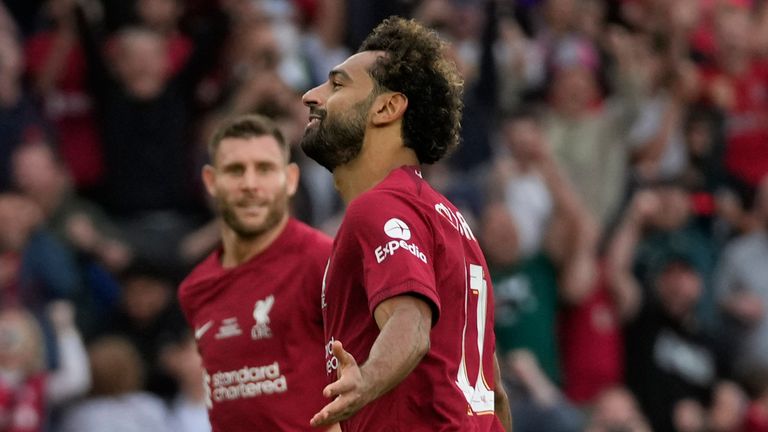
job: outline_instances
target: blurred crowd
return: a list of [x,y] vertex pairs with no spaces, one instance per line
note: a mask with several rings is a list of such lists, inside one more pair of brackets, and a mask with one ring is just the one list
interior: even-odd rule
[[[460,207],[477,234],[489,262],[495,291],[497,350],[512,406],[515,431],[597,431],[767,432],[768,421],[768,1],[758,0],[4,0],[0,5],[0,432],[207,431],[205,398],[196,346],[176,303],[175,287],[187,270],[218,245],[218,226],[199,180],[208,135],[224,117],[255,111],[276,119],[290,142],[298,144],[309,115],[300,94],[325,80],[330,69],[350,55],[376,23],[393,14],[417,18],[441,33],[466,82],[461,147],[446,160],[424,169],[431,183]],[[296,217],[333,234],[344,210],[328,173],[296,149],[292,157],[302,168],[301,186],[292,206]]]

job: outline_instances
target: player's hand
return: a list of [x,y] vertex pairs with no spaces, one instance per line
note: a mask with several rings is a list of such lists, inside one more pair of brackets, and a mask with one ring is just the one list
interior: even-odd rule
[[310,424],[315,427],[330,425],[350,417],[368,403],[368,389],[360,368],[352,355],[344,350],[341,342],[335,340],[332,346],[333,355],[339,360],[339,366],[337,370],[338,380],[327,386],[323,391],[323,396],[335,399],[327,405],[311,419]]

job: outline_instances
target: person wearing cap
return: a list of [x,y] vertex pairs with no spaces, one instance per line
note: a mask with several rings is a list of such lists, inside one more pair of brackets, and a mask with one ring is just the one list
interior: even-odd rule
[[714,340],[701,324],[696,312],[704,290],[704,276],[695,253],[685,242],[669,242],[666,247],[657,248],[655,254],[647,260],[645,277],[637,277],[633,272],[633,258],[638,250],[642,230],[662,211],[661,201],[651,191],[641,191],[635,195],[618,229],[610,241],[608,254],[609,282],[615,285],[616,291],[634,299],[633,306],[626,311],[625,346],[625,359],[626,383],[637,399],[653,430],[661,432],[681,430],[681,423],[688,413],[703,423],[705,410],[722,369],[722,361]]

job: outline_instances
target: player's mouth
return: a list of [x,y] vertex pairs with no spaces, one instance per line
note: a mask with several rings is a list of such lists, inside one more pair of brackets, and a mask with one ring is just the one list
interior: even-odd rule
[[306,126],[307,128],[310,127],[318,125],[324,118],[326,114],[325,110],[317,109],[316,110],[312,110],[310,111],[309,120]]
[[243,203],[238,203],[235,207],[241,211],[247,214],[259,214],[264,211],[268,208],[268,203],[264,202],[247,202]]

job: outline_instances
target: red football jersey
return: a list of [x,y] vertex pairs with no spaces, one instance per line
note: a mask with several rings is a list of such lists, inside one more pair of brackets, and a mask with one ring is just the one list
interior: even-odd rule
[[622,383],[624,372],[623,342],[619,312],[607,286],[606,270],[600,268],[600,276],[594,291],[578,305],[568,307],[561,311],[559,317],[559,340],[564,380],[563,390],[570,401],[582,404],[591,402],[604,390]]
[[265,250],[245,263],[227,270],[221,266],[221,249],[215,251],[182,282],[179,292],[180,303],[189,323],[193,328],[205,371],[204,377],[209,415],[214,432],[318,430],[310,427],[309,420],[328,402],[321,394],[327,381],[320,371],[324,369],[322,317],[319,307],[322,279],[331,248],[331,238],[292,218],[279,237]]
[[369,404],[342,425],[343,431],[483,431],[502,430],[494,411],[494,372],[493,293],[485,260],[476,239],[462,215],[448,200],[431,188],[414,167],[403,167],[392,172],[379,184],[351,202],[337,235],[323,286],[322,300],[326,342],[326,372],[330,381],[336,380],[337,361],[330,352],[331,341],[340,340],[360,365],[364,363],[379,332],[372,313],[383,300],[400,295],[416,295],[428,302],[434,311],[430,350],[411,374],[391,391]]
[[756,186],[768,172],[768,63],[754,62],[741,76],[730,76],[716,68],[703,68],[702,75],[704,87],[708,88],[719,82],[724,82],[733,94],[733,106],[725,112],[725,136],[726,142],[724,158],[725,166],[729,173],[750,185]]

